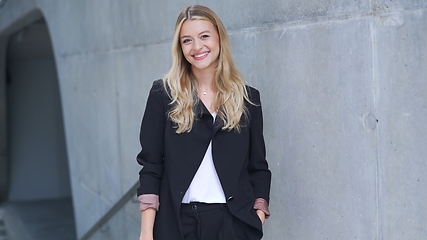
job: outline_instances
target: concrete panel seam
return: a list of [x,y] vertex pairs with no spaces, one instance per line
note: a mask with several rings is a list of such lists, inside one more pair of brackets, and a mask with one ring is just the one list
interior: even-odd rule
[[72,53],[66,53],[60,54],[61,58],[66,58],[84,56],[91,56],[100,54],[104,54],[118,52],[122,52],[131,50],[136,49],[143,49],[147,47],[160,45],[169,44],[172,42],[172,38],[150,43],[143,44],[145,43],[138,44],[134,44],[129,46],[123,47],[106,49],[94,51],[84,51]]
[[347,20],[358,19],[368,18],[373,15],[370,13],[360,13],[358,14],[347,14],[339,15],[334,17],[328,16],[324,16],[316,17],[308,19],[298,20],[284,22],[268,23],[258,26],[242,28],[238,29],[229,29],[228,31],[229,35],[250,32],[261,32],[281,29],[288,28],[297,28],[316,25],[343,21]]
[[262,25],[258,26],[242,28],[238,29],[227,29],[230,35],[251,32],[261,32],[273,30],[280,30],[286,28],[296,28],[330,23],[346,21],[346,20],[363,19],[372,17],[381,17],[394,16],[398,14],[407,13],[423,10],[427,10],[427,8],[408,9],[408,10],[403,9],[399,11],[395,10],[394,11],[374,8],[371,12],[368,12],[356,14],[346,14],[338,15],[334,17],[328,16],[321,16],[308,19],[290,21],[279,23],[266,23]]
[[[380,8],[374,5],[371,12],[363,12],[355,14],[344,14],[333,16],[322,16],[300,20],[289,21],[285,22],[265,23],[259,26],[241,28],[239,29],[227,29],[230,36],[231,35],[252,32],[261,32],[279,30],[286,28],[293,28],[304,27],[313,25],[340,22],[348,20],[361,19],[372,17],[372,16],[381,18],[384,22],[388,15],[395,16],[399,13],[405,13],[422,10],[427,8],[407,9],[409,10],[402,9],[401,11],[391,10]],[[86,56],[116,52],[121,52],[136,49],[144,48],[157,45],[170,44],[173,38],[168,38],[156,42],[135,44],[124,47],[114,48],[92,51],[85,51],[70,53],[65,53],[59,54],[62,58]],[[397,21],[391,21],[392,25]]]
[[[371,61],[372,67],[372,82],[373,110],[374,114],[376,117],[376,121],[378,122],[377,106],[376,81],[377,77],[376,76],[376,58],[377,60],[376,51],[376,34],[375,36],[376,31],[375,27],[376,27],[375,21],[371,21],[370,24],[371,46],[372,52],[372,57]],[[380,233],[379,206],[380,202],[379,201],[379,160],[378,135],[377,133],[378,129],[377,127],[371,131],[374,131],[375,145],[376,143],[375,149],[375,155],[376,153],[375,159],[376,163],[375,164],[376,171],[375,172],[375,204],[376,214],[375,212],[376,220],[376,234],[377,238],[375,239],[380,239]]]

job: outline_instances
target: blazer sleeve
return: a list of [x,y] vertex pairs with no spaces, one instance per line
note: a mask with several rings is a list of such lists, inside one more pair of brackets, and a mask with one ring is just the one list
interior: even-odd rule
[[154,194],[159,195],[160,189],[160,182],[163,176],[164,160],[164,136],[166,116],[166,111],[164,103],[163,105],[165,91],[163,85],[162,80],[158,80],[154,82],[150,91],[141,125],[140,134],[140,138],[141,150],[137,156],[137,161],[142,167],[139,173],[140,186],[137,190],[137,195],[148,194]]
[[259,92],[256,89],[250,88],[250,99],[254,105],[250,104],[249,108],[250,130],[250,140],[249,161],[248,170],[250,178],[251,183],[253,187],[256,198],[260,198],[265,199],[268,204],[269,200],[271,181],[271,173],[268,168],[268,164],[266,158],[266,152],[264,139],[263,134],[263,121],[261,104]]

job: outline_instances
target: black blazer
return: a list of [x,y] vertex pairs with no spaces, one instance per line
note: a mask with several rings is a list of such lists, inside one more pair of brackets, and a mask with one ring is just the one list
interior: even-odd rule
[[210,141],[212,140],[212,152],[214,164],[227,200],[227,206],[232,214],[247,224],[252,235],[257,239],[262,238],[262,225],[253,207],[256,198],[264,198],[268,203],[270,190],[271,176],[265,156],[265,147],[263,135],[263,126],[262,113],[259,92],[251,87],[247,87],[250,99],[255,105],[247,103],[248,117],[241,117],[241,132],[222,130],[223,122],[218,116],[213,124],[213,118],[201,100],[195,109],[196,118],[191,132],[178,134],[177,135],[175,125],[167,116],[171,100],[164,88],[162,80],[156,80],[151,88],[141,126],[140,138],[141,150],[137,157],[138,163],[144,167],[140,172],[140,186],[137,191],[137,195],[146,194],[155,194],[159,195],[160,206],[156,216],[154,231],[154,240],[172,240],[182,238],[179,213],[182,199],[201,163]]

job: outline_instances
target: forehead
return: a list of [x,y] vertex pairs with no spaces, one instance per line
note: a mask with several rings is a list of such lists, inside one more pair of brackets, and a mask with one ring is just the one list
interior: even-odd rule
[[217,32],[216,27],[210,22],[206,20],[195,19],[193,20],[185,20],[182,25],[181,28],[180,32],[180,36],[189,35],[196,35],[202,32],[207,31],[213,32]]

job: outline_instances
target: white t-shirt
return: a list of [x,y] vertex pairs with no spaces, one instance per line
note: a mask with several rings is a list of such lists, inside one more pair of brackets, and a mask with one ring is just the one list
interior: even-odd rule
[[[210,142],[204,157],[193,179],[182,200],[182,203],[198,202],[211,203],[226,203],[225,195],[223,190],[217,173],[213,162],[212,151],[212,140]],[[215,122],[216,113],[211,114]]]

